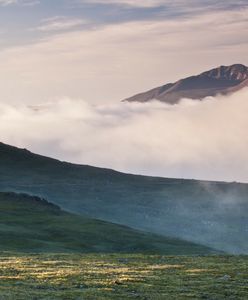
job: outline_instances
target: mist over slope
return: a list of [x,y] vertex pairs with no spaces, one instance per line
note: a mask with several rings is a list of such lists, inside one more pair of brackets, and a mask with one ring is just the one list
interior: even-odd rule
[[115,252],[138,253],[152,253],[172,255],[183,254],[205,254],[214,253],[214,250],[195,244],[187,242],[182,240],[169,238],[136,230],[123,226],[65,212],[57,206],[37,197],[32,197],[24,194],[4,193],[0,193],[0,209],[1,213],[0,232],[0,237],[1,241],[0,248],[1,251],[44,252],[69,252],[92,253],[108,253]]
[[28,151],[9,146],[4,144],[0,144],[0,190],[30,193],[44,197],[50,201],[59,205],[64,209],[97,218],[168,236],[172,236],[189,240],[233,253],[248,253],[248,229],[247,225],[248,193],[248,185],[235,183],[213,182],[159,178],[123,174],[116,171],[66,163],[33,154]]

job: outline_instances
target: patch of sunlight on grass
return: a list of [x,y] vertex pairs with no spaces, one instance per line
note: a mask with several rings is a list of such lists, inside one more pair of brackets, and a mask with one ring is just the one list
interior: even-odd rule
[[160,270],[173,269],[177,269],[185,267],[182,265],[165,265],[161,264],[163,265],[153,265],[148,267],[149,270]]
[[19,280],[24,278],[21,276],[0,276],[0,280],[8,280],[6,279],[15,280]]
[[247,275],[248,261],[248,256],[199,256],[195,257],[185,256],[162,256],[115,254],[107,255],[53,254],[17,255],[0,253],[0,299],[9,300],[17,299],[22,300],[32,299],[61,300],[79,299],[90,300],[100,300],[141,299],[158,300],[213,299],[224,300],[229,299],[242,300],[248,298],[248,279]]
[[188,269],[190,270],[185,270],[186,273],[198,273],[207,272],[210,270],[204,269]]

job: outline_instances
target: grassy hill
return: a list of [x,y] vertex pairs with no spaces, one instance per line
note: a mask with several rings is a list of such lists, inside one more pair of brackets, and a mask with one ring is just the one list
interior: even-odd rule
[[181,240],[169,238],[139,231],[127,227],[85,217],[65,212],[57,206],[37,197],[25,195],[20,195],[12,193],[0,193],[0,251],[48,252],[88,252],[92,253],[96,252],[105,253],[119,252],[136,253],[140,252],[144,253],[177,254],[205,254],[214,253],[211,249]]
[[26,150],[13,147],[0,143],[0,190],[29,193],[42,197],[68,211],[90,216],[91,217],[125,225],[138,229],[168,236],[172,236],[188,240],[233,253],[248,253],[248,226],[247,221],[248,201],[248,185],[246,184],[173,179],[139,176],[120,173],[115,171],[87,166],[71,164],[33,154]]

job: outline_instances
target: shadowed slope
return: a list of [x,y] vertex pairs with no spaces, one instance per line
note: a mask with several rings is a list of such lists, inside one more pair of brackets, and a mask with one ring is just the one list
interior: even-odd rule
[[192,180],[182,180],[129,175],[110,170],[86,166],[75,165],[36,155],[24,150],[0,144],[0,190],[29,193],[43,197],[69,211],[147,231],[168,236],[172,236],[192,241],[226,251],[234,253],[248,253],[247,224],[248,196],[248,185],[235,183],[213,182],[208,182]]
[[59,207],[39,198],[30,196],[10,193],[0,193],[0,250],[9,251],[48,252],[116,252],[124,252],[133,253],[142,252],[147,253],[180,254],[203,254],[214,253],[211,249],[181,240],[163,237],[153,234],[143,232],[119,225],[72,214],[62,211]]

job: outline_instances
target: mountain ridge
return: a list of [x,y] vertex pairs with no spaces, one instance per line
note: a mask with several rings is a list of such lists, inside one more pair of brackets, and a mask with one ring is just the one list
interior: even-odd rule
[[170,104],[176,104],[183,98],[188,98],[196,100],[201,100],[209,96],[215,96],[219,94],[225,95],[236,92],[241,89],[248,86],[248,67],[242,64],[236,64],[229,66],[222,66],[203,72],[198,75],[191,76],[177,81],[173,83],[169,83],[135,95],[125,99],[122,101],[129,102],[147,102],[153,100],[158,100]]

